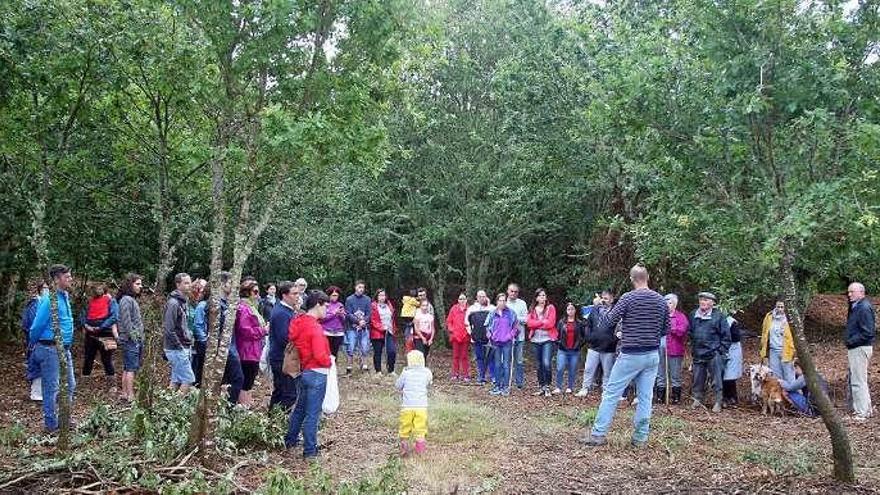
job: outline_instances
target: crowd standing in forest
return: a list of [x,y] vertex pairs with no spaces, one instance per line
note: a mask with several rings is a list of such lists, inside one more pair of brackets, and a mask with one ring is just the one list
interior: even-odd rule
[[[718,297],[709,291],[698,293],[698,307],[688,315],[679,310],[679,296],[650,290],[648,270],[639,264],[629,274],[634,289],[615,300],[612,290],[601,291],[588,306],[566,300],[559,314],[543,288],[536,289],[530,307],[519,295],[519,286],[512,283],[491,302],[485,290],[476,290],[474,303],[462,292],[448,311],[445,323],[452,349],[450,381],[471,384],[471,351],[474,359],[474,384],[489,387],[490,396],[510,396],[512,386],[525,388],[523,350],[530,341],[537,373],[535,396],[567,394],[583,398],[600,386],[603,391],[595,422],[583,442],[594,447],[604,444],[618,404],[631,393],[636,407],[632,445],[641,447],[648,439],[653,402],[681,403],[683,360],[689,346],[693,365],[692,407],[702,407],[711,384],[713,413],[738,402],[736,384],[743,370],[742,329],[738,321],[717,308]],[[401,454],[410,453],[409,438],[415,438],[415,453],[425,452],[427,428],[427,388],[434,378],[426,363],[438,332],[435,312],[423,287],[404,295],[398,312],[382,287],[370,297],[362,280],[353,283],[353,293],[341,302],[343,291],[337,286],[308,293],[305,279],[268,284],[263,298],[256,278],[244,276],[239,287],[239,298],[222,382],[229,402],[244,408],[253,407],[253,391],[261,368],[271,376],[272,392],[268,406],[291,412],[286,444],[290,448],[302,444],[305,458],[317,456],[317,429],[330,373],[341,348],[345,347],[347,376],[357,367],[368,373],[367,355],[371,355],[375,376],[386,374],[395,378],[403,400],[400,423]],[[36,282],[21,319],[27,342],[27,372],[32,400],[42,400],[45,430],[58,430],[57,403],[61,354],[71,372],[75,322],[70,299],[71,269],[54,264],[47,274],[57,296],[57,314],[51,315],[48,283]],[[129,273],[113,298],[104,285],[95,284],[79,322],[84,338],[84,360],[80,377],[90,377],[94,360],[99,354],[108,380],[115,380],[114,350],[121,350],[123,369],[119,394],[122,400],[133,401],[135,377],[143,361],[145,327],[138,300],[143,291],[143,276]],[[178,273],[162,313],[162,346],[170,371],[170,387],[183,393],[201,385],[208,340],[221,337],[232,291],[230,274],[221,272],[217,326],[208,325],[210,290],[207,281]],[[861,283],[848,286],[849,308],[845,334],[853,418],[861,421],[873,415],[868,385],[868,368],[876,335],[875,312]],[[803,373],[796,361],[795,344],[782,300],[763,318],[758,359],[768,364],[792,403],[803,412],[812,411]],[[396,357],[402,339],[408,365],[397,379]],[[587,348],[580,391],[574,392],[583,347]],[[69,401],[75,396],[75,372],[68,375]],[[53,317],[57,317],[59,333],[53,331]]]

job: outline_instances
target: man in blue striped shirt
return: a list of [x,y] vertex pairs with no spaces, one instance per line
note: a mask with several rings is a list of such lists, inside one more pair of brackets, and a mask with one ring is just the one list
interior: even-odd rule
[[[663,296],[648,287],[649,275],[645,266],[637,265],[630,270],[630,279],[635,289],[623,295],[612,309],[603,315],[597,314],[597,324],[606,327],[621,324],[620,353],[612,369],[608,384],[604,389],[601,403],[591,433],[581,440],[589,446],[599,446],[607,443],[606,436],[612,422],[622,392],[631,383],[635,384],[638,400],[634,418],[634,429],[631,444],[637,448],[646,444],[649,435],[653,388],[659,364],[658,348],[661,334],[665,334],[669,326],[668,310]],[[598,306],[601,300],[597,297],[593,304]]]

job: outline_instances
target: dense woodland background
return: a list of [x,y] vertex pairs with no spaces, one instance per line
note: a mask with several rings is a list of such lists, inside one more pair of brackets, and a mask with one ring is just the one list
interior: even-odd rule
[[730,308],[742,308],[758,296],[776,294],[783,251],[795,254],[793,270],[803,295],[839,290],[856,278],[876,293],[880,253],[880,133],[879,66],[880,16],[876,2],[717,1],[595,2],[353,0],[224,2],[130,0],[126,1],[7,1],[0,9],[0,194],[4,227],[0,233],[0,267],[5,333],[10,333],[28,281],[42,270],[36,247],[44,231],[48,261],[68,263],[82,280],[118,279],[128,270],[142,273],[162,287],[173,271],[208,277],[213,253],[226,269],[234,262],[236,245],[253,242],[251,252],[238,248],[244,271],[265,282],[304,276],[314,286],[349,285],[357,277],[394,291],[423,284],[438,293],[481,287],[497,290],[510,280],[578,299],[602,286],[626,288],[626,267],[644,260],[663,290],[714,289]]

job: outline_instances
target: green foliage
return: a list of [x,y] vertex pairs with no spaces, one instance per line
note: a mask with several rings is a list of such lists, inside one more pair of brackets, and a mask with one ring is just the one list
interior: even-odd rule
[[217,432],[219,449],[233,452],[244,450],[279,448],[284,446],[284,437],[287,431],[288,421],[288,415],[279,408],[272,409],[271,415],[239,408],[228,408],[225,404],[220,406],[218,413],[219,426]]
[[749,449],[744,451],[740,457],[743,462],[754,464],[768,468],[776,475],[785,475],[804,476],[812,473],[817,469],[818,453],[812,445],[803,444],[784,450],[762,449]]
[[317,494],[321,495],[340,494],[352,495],[359,494],[377,495],[405,493],[407,488],[399,459],[392,457],[373,474],[357,481],[341,483],[335,486],[330,475],[316,463],[311,464],[308,471],[304,477],[298,477],[283,468],[276,468],[267,473],[265,482],[259,491],[262,495],[301,494]]
[[25,441],[27,432],[24,426],[18,422],[13,423],[13,424],[0,428],[0,445],[5,449],[11,449],[16,447]]

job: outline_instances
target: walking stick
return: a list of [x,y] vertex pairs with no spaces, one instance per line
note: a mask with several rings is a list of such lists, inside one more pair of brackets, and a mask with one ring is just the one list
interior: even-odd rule
[[509,377],[508,388],[510,388],[513,384],[513,375],[514,375],[513,371],[516,364],[515,365],[514,359],[515,361],[515,356],[516,338],[514,338],[513,343],[511,347],[511,361]]
[[670,375],[668,355],[668,335],[667,338],[667,342],[664,348],[664,357],[665,385],[666,383],[665,392],[665,403],[669,408],[670,402],[670,392],[671,388]]

